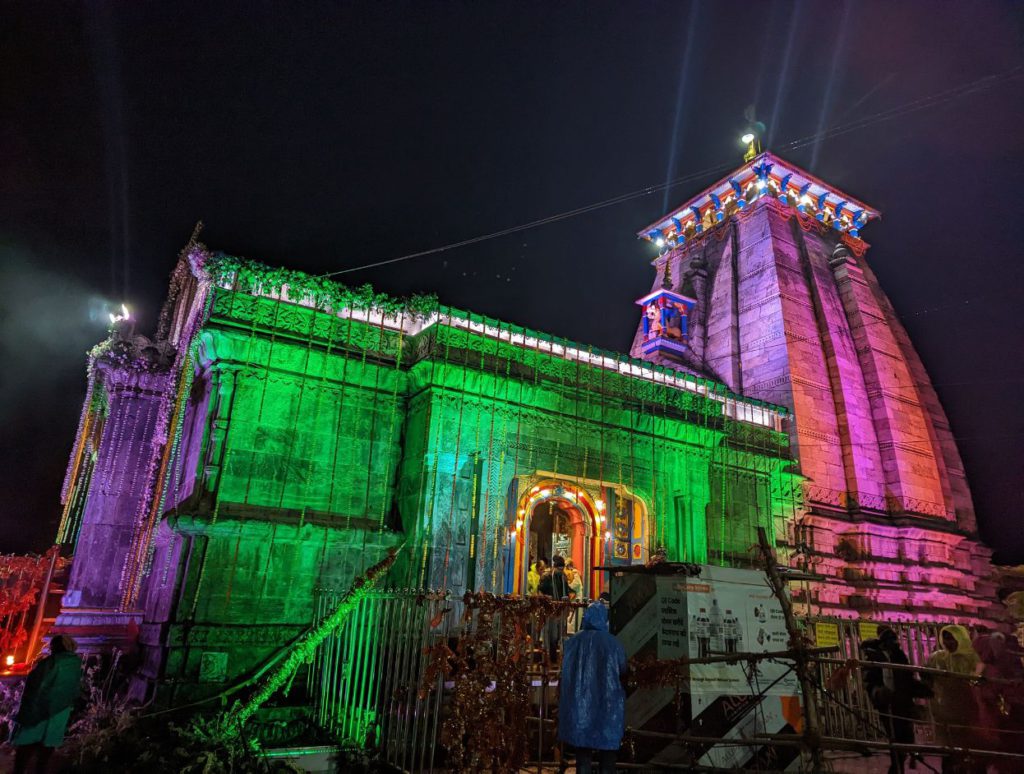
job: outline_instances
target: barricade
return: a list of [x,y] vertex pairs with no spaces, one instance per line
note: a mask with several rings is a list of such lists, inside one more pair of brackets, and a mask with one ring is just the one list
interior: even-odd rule
[[[368,593],[350,619],[317,650],[307,677],[317,723],[345,745],[374,749],[383,761],[407,771],[431,771],[443,760],[439,750],[447,706],[445,677],[429,670],[432,651],[440,644],[453,642],[475,624],[474,616],[464,616],[462,600],[438,591],[389,589]],[[883,720],[873,707],[864,684],[865,661],[861,643],[876,636],[879,623],[818,618],[801,621],[814,647],[805,651],[815,688],[821,738],[819,748],[885,755],[893,746],[886,736]],[[538,648],[538,661],[527,674],[531,710],[522,720],[531,766],[556,763],[557,673],[553,666],[545,663]],[[895,631],[913,669],[925,673],[923,665],[937,646],[940,623],[884,623]],[[927,701],[919,701],[915,744],[900,748],[911,755],[968,756],[964,750],[937,745]],[[807,739],[798,734],[767,734],[752,741],[767,748],[806,749]],[[1013,751],[1020,746],[1015,738],[987,746],[1006,764],[1024,763]],[[317,621],[330,613],[342,592],[317,590]],[[707,746],[716,740],[696,738],[692,733],[676,738],[681,746]],[[722,654],[710,653],[708,659],[722,659]],[[629,768],[628,755],[624,752],[622,764]]]

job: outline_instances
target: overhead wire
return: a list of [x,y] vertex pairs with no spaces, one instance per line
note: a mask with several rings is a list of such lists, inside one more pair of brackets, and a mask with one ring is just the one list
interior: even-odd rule
[[[326,278],[429,256],[539,227],[619,204],[718,173],[731,170],[737,165],[733,162],[726,162],[658,184],[654,184],[620,195],[521,224],[463,240],[404,255],[325,273],[319,276]],[[777,147],[780,151],[795,150],[810,144],[831,138],[986,90],[1024,74],[1024,65],[1019,65],[1003,72],[991,74],[967,83],[843,124],[789,142]]]
[[[981,299],[1009,295],[1012,291],[1007,290],[981,294],[968,298],[930,307],[906,314],[894,315],[897,320],[903,323],[912,318],[945,310],[954,307],[964,306]],[[775,347],[786,346],[807,341],[819,341],[818,333],[808,335],[787,337],[784,332],[778,335],[781,340],[765,343],[755,347],[751,347],[744,350],[745,356],[767,351]],[[859,331],[874,325],[889,325],[891,321],[887,317],[865,322],[855,329]],[[734,357],[733,353],[725,353],[703,359],[703,364],[709,364],[720,360]],[[999,381],[1006,381],[1013,382],[1022,380],[1017,377],[1003,380],[978,380],[971,382],[960,382],[955,384],[961,385]],[[786,392],[782,389],[774,390],[769,388],[765,390],[755,390],[760,393],[769,392]],[[895,389],[912,389],[920,385],[915,384]],[[939,383],[930,383],[934,386],[946,386]]]

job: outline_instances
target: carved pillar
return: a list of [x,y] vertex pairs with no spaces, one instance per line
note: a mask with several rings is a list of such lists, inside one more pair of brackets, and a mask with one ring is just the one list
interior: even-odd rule
[[93,363],[98,385],[107,393],[108,415],[89,484],[67,590],[55,629],[76,637],[87,653],[124,641],[129,623],[137,623],[141,617],[137,611],[121,611],[124,575],[123,571],[139,527],[148,509],[156,471],[166,439],[157,436],[162,416],[173,400],[174,379],[172,370],[173,348],[154,344],[143,337],[115,336]]
[[690,333],[690,347],[698,357],[703,359],[705,350],[706,323],[708,302],[708,265],[702,254],[697,254],[690,263],[689,275],[689,281],[692,285],[696,306],[689,319]]
[[227,437],[237,385],[237,368],[219,365],[210,371],[211,389],[214,399],[210,414],[208,432],[205,444],[201,498],[208,503],[211,508],[216,499],[217,493],[227,454]]

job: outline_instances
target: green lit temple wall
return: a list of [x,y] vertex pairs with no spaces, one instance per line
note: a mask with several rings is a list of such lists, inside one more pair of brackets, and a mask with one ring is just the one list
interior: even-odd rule
[[645,504],[654,541],[664,546],[673,561],[728,562],[754,544],[759,524],[773,533],[786,515],[786,441],[782,434],[723,421],[720,403],[703,397],[516,347],[448,326],[436,326],[423,334],[425,357],[410,369],[411,413],[407,437],[418,451],[404,457],[400,489],[403,493],[403,525],[422,553],[416,581],[461,590],[472,571],[462,555],[454,562],[452,546],[467,547],[469,525],[477,523],[475,585],[494,588],[501,573],[501,549],[512,521],[506,497],[515,479],[544,471],[568,482],[596,480],[625,487]]
[[[725,419],[719,401],[437,322],[413,336],[289,303],[216,289],[209,319],[201,331],[193,413],[185,420],[202,444],[177,477],[189,493],[166,519],[148,583],[149,643],[165,650],[163,674],[177,682],[175,702],[208,692],[209,652],[226,654],[227,675],[245,674],[311,622],[315,588],[344,588],[391,545],[407,545],[389,583],[396,586],[502,591],[518,485],[540,477],[620,487],[643,503],[651,542],[664,546],[671,560],[722,563],[743,562],[761,524],[774,533],[794,512],[786,434]],[[503,322],[471,316],[470,320],[506,331],[524,332]],[[176,583],[175,603],[168,605],[154,589]]]

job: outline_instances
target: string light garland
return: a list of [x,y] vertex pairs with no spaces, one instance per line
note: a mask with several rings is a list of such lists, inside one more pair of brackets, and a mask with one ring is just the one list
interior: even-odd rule
[[[531,684],[527,674],[537,653],[536,644],[530,634],[551,618],[566,617],[571,611],[585,607],[585,603],[554,600],[545,596],[527,597],[468,592],[461,598],[463,613],[459,633],[453,641],[441,639],[426,647],[427,664],[420,689],[420,697],[424,698],[445,679],[455,683],[439,739],[447,751],[446,768],[458,772],[499,771],[518,771],[525,762],[527,754],[527,724],[522,720],[530,715]],[[548,659],[547,649],[543,647],[541,667],[546,674],[554,669]]]
[[288,656],[271,672],[248,700],[238,703],[220,719],[217,725],[225,739],[240,735],[245,724],[260,708],[263,704],[290,680],[301,665],[311,660],[320,644],[347,620],[384,574],[393,566],[401,548],[391,548],[385,558],[373,565],[354,581],[348,592],[340,599],[334,611],[293,646]]

